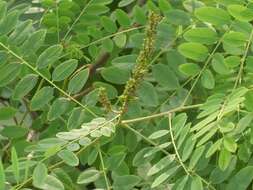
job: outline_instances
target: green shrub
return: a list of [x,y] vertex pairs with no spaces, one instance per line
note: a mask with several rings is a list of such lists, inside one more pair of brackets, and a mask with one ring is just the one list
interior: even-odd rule
[[201,190],[208,189],[243,190],[252,189],[253,171],[252,147],[253,143],[253,81],[253,48],[252,44],[253,32],[253,0],[181,0],[146,0],[42,0],[38,1],[22,0],[0,0],[0,170],[0,190],[30,190],[34,189],[51,190],[76,190],[95,189],[118,190],[148,189],[161,190]]

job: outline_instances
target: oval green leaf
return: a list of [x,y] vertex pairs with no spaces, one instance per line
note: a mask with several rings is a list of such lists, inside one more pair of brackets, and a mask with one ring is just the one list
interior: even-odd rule
[[75,70],[78,64],[78,61],[74,59],[70,59],[72,60],[68,60],[57,66],[54,70],[52,74],[52,77],[53,81],[61,81],[65,79],[71,75]]
[[202,27],[198,27],[200,28],[195,28],[191,29],[186,32],[185,31],[184,37],[187,41],[192,42],[194,42],[204,44],[212,44],[216,42],[218,38],[217,33],[213,30],[208,28]]
[[195,14],[197,18],[204,22],[206,22],[210,23],[214,25],[220,25],[229,24],[230,22],[230,15],[224,10],[220,8],[208,7],[202,7],[197,9],[196,8]]
[[96,181],[100,176],[100,172],[97,170],[93,169],[89,169],[83,172],[78,176],[77,183],[80,184],[86,184]]
[[79,160],[77,156],[72,152],[66,149],[67,150],[63,150],[61,151],[57,154],[67,165],[72,166],[77,166],[79,164]]
[[86,83],[88,79],[89,75],[89,69],[87,69],[89,68],[85,69],[81,71],[77,74],[69,81],[68,88],[68,92],[74,94],[74,93],[78,93],[83,87]]
[[53,94],[54,92],[52,88],[50,87],[44,87],[38,91],[33,97],[31,101],[31,102],[30,106],[32,110],[38,110],[42,108],[53,98]]
[[55,45],[51,46],[44,51],[39,57],[36,64],[38,65],[36,66],[40,69],[44,68],[51,64],[52,64],[59,59],[60,54],[61,55],[63,48],[61,45]]
[[26,76],[19,81],[16,86],[13,93],[13,99],[18,100],[20,100],[26,95],[34,88],[37,83],[38,79],[38,76],[34,74],[30,74]]
[[208,55],[208,48],[203,45],[199,43],[191,42],[187,42],[189,43],[185,43],[181,44],[178,48],[178,51],[184,56],[187,58],[194,59],[192,60],[199,61],[204,61]]

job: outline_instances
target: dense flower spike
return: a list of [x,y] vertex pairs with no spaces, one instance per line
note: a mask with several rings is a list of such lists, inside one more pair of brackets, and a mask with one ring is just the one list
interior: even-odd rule
[[138,56],[135,67],[132,72],[132,75],[126,85],[123,93],[120,98],[122,103],[121,111],[122,115],[125,111],[126,113],[127,105],[130,99],[134,94],[139,84],[140,84],[148,70],[149,66],[150,60],[152,57],[154,48],[155,36],[157,27],[161,19],[161,17],[158,13],[151,12],[149,16],[149,23],[146,29],[145,38],[144,37],[143,47]]
[[112,106],[110,101],[107,95],[106,88],[102,87],[100,87],[99,90],[99,100],[100,102],[107,112],[111,112],[112,110]]

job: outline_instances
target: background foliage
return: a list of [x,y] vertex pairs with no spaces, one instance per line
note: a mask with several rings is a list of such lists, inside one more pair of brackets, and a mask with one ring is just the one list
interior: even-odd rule
[[253,81],[253,51],[252,40],[253,0],[247,0],[156,0],[43,0],[39,1],[23,0],[0,0],[0,189],[82,190],[87,189],[127,190],[138,189],[147,190],[152,189],[195,190],[210,189],[241,190],[252,189],[253,169],[252,151],[253,139]]

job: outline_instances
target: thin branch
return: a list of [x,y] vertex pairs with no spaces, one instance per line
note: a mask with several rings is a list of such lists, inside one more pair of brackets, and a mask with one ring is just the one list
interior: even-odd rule
[[[123,125],[120,125],[123,127],[128,129],[133,132],[137,135],[143,139],[151,145],[152,145],[157,148],[157,149],[165,154],[165,155],[170,156],[171,156],[171,154],[163,148],[162,148],[153,141],[148,138],[140,133],[140,132],[134,129],[130,126],[127,124]],[[193,171],[191,171],[191,176],[194,175],[199,177],[204,184],[207,184],[205,185],[213,190],[216,190],[215,187],[210,184],[210,182],[209,182]],[[178,162],[179,164],[179,160],[178,159],[174,159]]]
[[80,19],[82,15],[83,15],[86,10],[94,0],[90,0],[86,5],[85,7],[84,5],[84,7],[78,16],[72,24],[66,33],[63,38],[63,42],[64,41],[72,30],[73,28]]
[[95,74],[96,70],[101,67],[105,64],[106,64],[106,63],[110,57],[110,53],[106,52],[100,56],[95,62],[95,63],[90,65],[90,74],[89,78],[90,77]]
[[103,171],[102,170],[106,184],[106,186],[107,190],[111,190],[109,180],[106,173],[106,169],[104,163],[103,157],[101,151],[100,146],[98,146],[97,150],[98,148],[98,151],[100,160],[102,169]]
[[199,73],[198,74],[192,86],[189,91],[182,104],[182,106],[184,106],[188,100],[192,92],[199,80],[201,76],[206,69],[213,56],[220,45],[222,41],[222,39],[220,39],[217,43],[215,47],[211,53],[208,57],[203,67]]
[[[245,49],[244,54],[240,61],[241,64],[240,65],[239,71],[236,78],[232,92],[235,90],[239,83],[241,83],[242,77],[244,66],[249,50],[253,37],[253,30],[252,30]],[[220,121],[222,119],[226,105],[228,102],[228,97],[226,97],[222,105],[216,120],[216,122]],[[240,104],[238,107],[238,113],[240,109]]]
[[115,36],[125,33],[136,30],[141,29],[146,27],[144,26],[139,26],[135,27],[127,29],[117,32],[113,34],[111,34],[109,35],[94,41],[90,43],[83,46],[82,45],[80,49],[83,49],[95,44],[96,44],[107,39],[109,39]]
[[253,37],[253,31],[252,29],[250,36],[248,40],[248,42],[246,46],[244,54],[241,60],[241,62],[238,74],[233,88],[234,90],[237,87],[238,83],[241,83],[241,80],[244,67],[245,62],[249,51],[250,47]]
[[191,170],[191,174],[184,164],[181,158],[176,145],[173,133],[172,127],[171,114],[168,114],[169,120],[169,127],[170,135],[174,150],[176,154],[177,158],[177,159],[179,163],[182,167],[186,173],[188,175],[193,176],[191,175],[195,175],[199,177],[200,177],[201,181],[209,188],[209,187],[214,190],[216,189],[210,184],[210,183],[200,176],[192,171]]
[[176,154],[176,156],[180,164],[184,170],[187,175],[191,175],[189,171],[188,171],[181,158],[178,151],[175,141],[172,128],[171,117],[171,113],[168,114],[169,120],[169,127],[170,135],[173,147]]
[[197,108],[203,105],[204,104],[197,104],[195,105],[185,106],[172,109],[168,111],[159,113],[158,114],[154,114],[149,116],[142,117],[126,120],[124,120],[120,123],[124,124],[126,124],[142,121],[149,120],[159,117],[165,116],[172,113],[185,110]]
[[123,124],[125,125],[121,125],[125,128],[126,128],[134,133],[143,139],[151,145],[155,147],[165,154],[169,156],[171,156],[171,154],[167,151],[164,149],[160,147],[159,146],[159,145],[145,136],[143,135],[138,131],[133,128],[129,125],[127,124]]
[[73,98],[77,99],[84,96],[93,90],[95,88],[92,86],[87,88],[86,88],[82,91],[79,93],[74,95]]
[[[208,66],[209,63],[213,57],[219,46],[221,45],[223,38],[224,35],[223,35],[216,44],[216,45],[211,53],[206,60],[206,61],[203,67],[199,73],[198,74],[193,84],[184,100],[181,106],[184,106],[188,100],[192,92],[199,80],[201,76]],[[226,33],[231,29],[229,28],[227,32]]]
[[14,115],[13,120],[14,121],[16,125],[18,125],[18,121],[16,117]]
[[[90,42],[90,43],[80,47],[79,49],[81,50],[88,47],[92,45],[94,45],[107,39],[109,39],[118,35],[122,34],[136,30],[141,29],[146,27],[144,26],[139,26],[135,27],[127,29],[117,32],[113,34],[108,35],[101,38],[92,42]],[[70,54],[69,52],[67,53],[66,53],[59,58],[62,58]]]
[[67,77],[65,80],[67,82],[70,78],[71,79],[78,73],[84,69],[88,68],[89,66],[90,68],[90,64],[86,64],[80,67],[76,70],[75,70],[73,74],[70,75],[69,79]]

